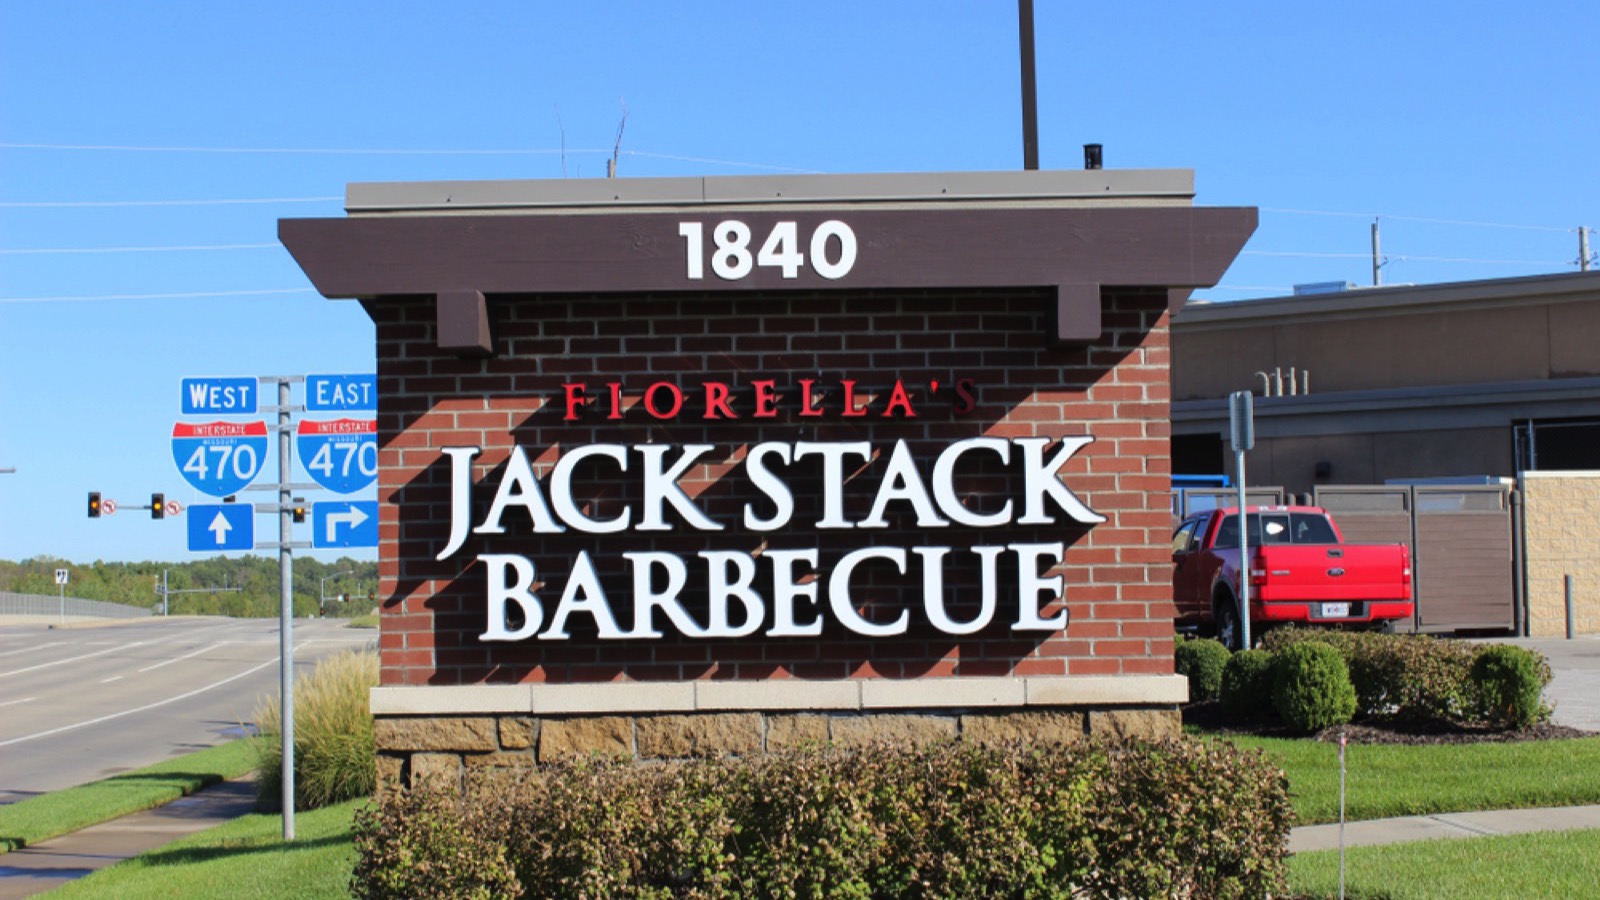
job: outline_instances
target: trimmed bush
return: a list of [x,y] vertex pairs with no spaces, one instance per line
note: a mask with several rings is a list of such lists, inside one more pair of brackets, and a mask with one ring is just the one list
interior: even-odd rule
[[1175,644],[1175,672],[1189,679],[1190,702],[1200,702],[1218,699],[1224,669],[1230,657],[1230,651],[1219,641],[1207,638],[1188,640]]
[[1434,638],[1430,636],[1285,628],[1273,632],[1266,643],[1274,651],[1305,642],[1325,644],[1337,650],[1345,661],[1357,698],[1357,711],[1360,716],[1421,723],[1467,723],[1475,719],[1470,670],[1474,650],[1464,642]]
[[[379,683],[379,662],[375,650],[348,651],[322,659],[311,673],[295,682],[294,690],[295,805],[298,810],[309,810],[373,793],[376,779],[374,724],[369,709],[370,689]],[[265,810],[281,807],[282,775],[281,714],[276,697],[265,700],[254,715],[263,739],[258,742],[257,806]]]
[[1344,660],[1334,648],[1326,644],[1308,641],[1289,646],[1274,655],[1274,707],[1285,724],[1298,731],[1308,733],[1351,721],[1356,709],[1356,695]]
[[1226,711],[1232,716],[1243,719],[1265,718],[1273,710],[1273,695],[1274,675],[1272,654],[1266,650],[1250,649],[1233,654],[1224,668],[1221,680],[1219,696]]
[[1471,678],[1476,696],[1476,709],[1484,721],[1501,728],[1522,728],[1548,719],[1551,711],[1542,701],[1543,689],[1553,677],[1547,661],[1538,653],[1513,645],[1488,645],[1480,648],[1471,665]]
[[950,743],[924,748],[809,749],[753,758],[644,764],[593,760],[554,765],[509,785],[505,776],[470,780],[465,795],[434,793],[428,787],[386,793],[355,825],[359,860],[351,891],[360,898],[422,898],[467,896],[713,898],[756,897],[950,898],[1127,896],[1258,897],[1282,893],[1289,811],[1286,778],[1260,754],[1197,741],[1118,745],[1096,742],[1031,749]]

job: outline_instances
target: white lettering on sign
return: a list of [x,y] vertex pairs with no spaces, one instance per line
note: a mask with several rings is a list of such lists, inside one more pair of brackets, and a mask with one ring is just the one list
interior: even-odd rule
[[252,412],[256,409],[255,393],[256,385],[246,382],[236,382],[208,383],[200,381],[189,381],[183,385],[188,389],[190,406],[194,408],[220,412],[234,411],[235,410]]
[[[1046,617],[1041,610],[1063,594],[1063,576],[1040,576],[1064,561],[1065,542],[903,548],[871,546],[851,550],[824,572],[819,566],[820,550],[699,551],[696,564],[672,552],[637,551],[620,554],[632,582],[632,628],[619,626],[592,557],[581,551],[550,614],[534,587],[548,587],[531,560],[516,554],[479,554],[488,571],[486,641],[565,640],[573,616],[587,618],[602,639],[651,639],[663,637],[657,614],[679,634],[693,638],[743,638],[767,626],[767,637],[816,636],[828,616],[851,632],[872,638],[906,634],[914,612],[905,608],[886,622],[858,610],[851,588],[858,583],[882,584],[900,578],[921,586],[921,619],[945,634],[970,635],[990,626],[997,615],[999,574],[1003,565],[1016,587],[1017,618],[1009,626],[1014,632],[1059,631],[1067,625],[1065,609]],[[797,507],[785,477],[788,468],[811,456],[821,461],[821,510],[814,521],[795,525],[823,530],[890,528],[890,510],[908,511],[921,529],[1058,524],[1057,514],[1088,526],[1107,521],[1078,498],[1060,477],[1061,468],[1094,438],[1076,436],[1059,439],[978,437],[955,441],[941,450],[925,478],[904,439],[879,455],[869,442],[762,442],[749,449],[744,461],[750,487],[764,499],[743,504],[741,519],[744,528],[761,533],[791,527]],[[508,514],[536,534],[678,531],[721,532],[727,527],[704,512],[679,483],[714,448],[710,445],[594,444],[565,451],[541,480],[522,445],[513,447],[482,520],[473,526],[472,468],[479,446],[442,448],[450,463],[450,529],[440,561],[460,552],[472,534],[506,534]],[[1020,497],[1009,498],[997,509],[983,514],[968,508],[957,494],[954,472],[964,454],[992,455],[1007,465],[1018,459]],[[580,461],[599,458],[607,477],[637,476],[640,500],[605,519],[595,518],[573,495],[573,470]],[[958,598],[948,596],[943,574],[948,559],[957,552],[975,555],[981,576],[975,615],[958,621],[948,611]],[[858,468],[876,457],[885,466],[866,516],[854,522],[846,514],[846,491],[859,487]],[[709,596],[705,622],[696,620],[679,598],[688,584],[704,587]]]
[[[827,280],[843,279],[852,269],[857,259],[857,239],[851,227],[842,221],[829,220],[819,224],[809,237],[806,253],[802,252],[798,223],[790,221],[778,221],[753,253],[754,234],[748,224],[738,220],[724,220],[711,228],[712,244],[709,261],[712,272],[722,280],[735,281],[745,278],[757,268],[777,269],[785,280],[797,279],[809,260],[811,269]],[[678,232],[685,242],[686,277],[690,280],[704,280],[707,257],[704,222],[680,222]]]

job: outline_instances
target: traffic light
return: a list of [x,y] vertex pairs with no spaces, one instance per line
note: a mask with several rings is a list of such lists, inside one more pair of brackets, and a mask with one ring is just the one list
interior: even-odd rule
[[165,515],[165,509],[164,494],[160,492],[151,494],[150,510],[152,519],[163,519]]
[[101,516],[101,493],[92,491],[88,493],[88,500],[87,513],[89,518],[97,518]]
[[297,524],[305,522],[307,510],[303,500],[296,498],[296,501],[291,511],[292,515],[292,521]]

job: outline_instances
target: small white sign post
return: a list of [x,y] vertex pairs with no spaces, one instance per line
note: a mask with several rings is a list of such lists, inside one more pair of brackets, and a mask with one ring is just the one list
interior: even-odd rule
[[69,570],[64,568],[55,570],[54,577],[60,593],[60,607],[59,620],[61,624],[64,624],[64,591],[69,579]]

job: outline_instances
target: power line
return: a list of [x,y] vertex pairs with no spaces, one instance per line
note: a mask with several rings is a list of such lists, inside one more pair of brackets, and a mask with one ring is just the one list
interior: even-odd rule
[[124,294],[30,297],[0,297],[0,303],[36,303],[180,299],[283,295],[315,293],[311,287],[303,288],[198,292],[167,292],[143,294]]
[[1299,209],[1260,207],[1261,211],[1275,213],[1370,219],[1387,219],[1391,220],[1473,227],[1499,228],[1551,232],[1571,232],[1576,229],[1553,226],[1541,226],[1501,223],[1496,223],[1428,217],[1372,213]]
[[0,201],[0,208],[86,208],[242,205],[247,204],[275,204],[341,202],[346,198],[336,195],[316,197],[264,198],[204,199],[93,201]]
[[86,254],[146,253],[152,252],[230,251],[239,250],[281,249],[282,245],[278,243],[248,244],[121,247],[80,248],[50,248],[0,249],[0,255]]
[[[436,149],[420,148],[303,148],[281,147],[223,147],[23,143],[0,142],[0,149],[21,150],[218,154],[424,156],[513,156],[581,154],[613,156],[615,148]],[[790,173],[821,174],[813,170],[739,161],[632,150],[622,150],[620,155]]]

